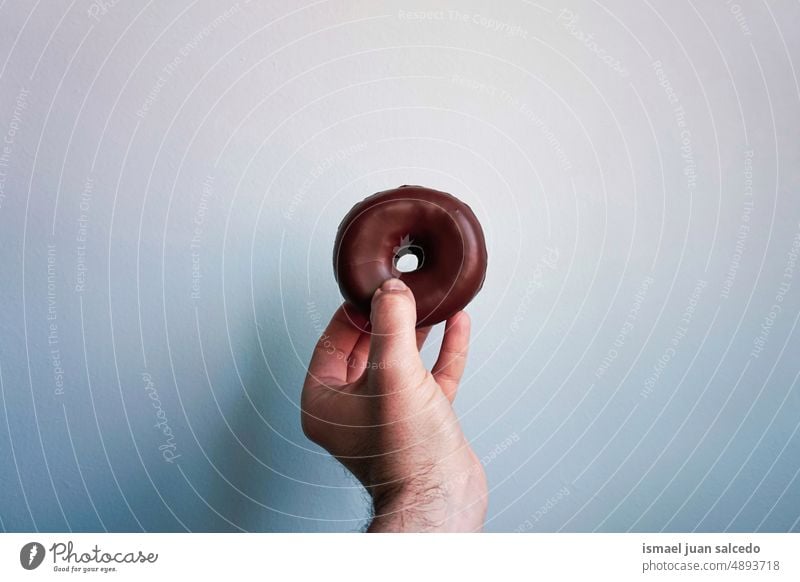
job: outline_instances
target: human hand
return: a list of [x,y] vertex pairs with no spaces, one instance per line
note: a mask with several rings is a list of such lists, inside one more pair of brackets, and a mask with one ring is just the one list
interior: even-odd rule
[[344,305],[338,309],[314,350],[301,396],[301,421],[306,435],[333,455],[358,478],[372,496],[375,516],[368,531],[479,531],[483,525],[488,497],[485,475],[482,466],[463,435],[452,406],[465,366],[469,341],[470,321],[466,312],[459,312],[447,321],[440,353],[431,373],[424,368],[419,352],[431,328],[415,330],[416,308],[412,292],[398,279],[389,279],[373,295],[370,322]]

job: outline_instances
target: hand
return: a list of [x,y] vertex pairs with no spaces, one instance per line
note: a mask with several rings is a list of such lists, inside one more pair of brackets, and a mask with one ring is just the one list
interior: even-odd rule
[[447,321],[440,353],[431,373],[424,368],[419,351],[431,328],[415,330],[416,308],[412,292],[399,279],[389,279],[373,295],[370,322],[344,305],[338,309],[314,350],[301,397],[301,419],[305,434],[332,454],[358,478],[372,496],[375,516],[368,531],[479,531],[483,525],[488,497],[484,469],[463,435],[452,406],[466,363],[471,321],[465,312],[459,312]]

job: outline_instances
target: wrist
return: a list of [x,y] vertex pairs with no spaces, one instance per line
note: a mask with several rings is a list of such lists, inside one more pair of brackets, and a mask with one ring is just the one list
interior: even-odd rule
[[367,531],[374,532],[473,532],[481,530],[485,516],[488,496],[484,472],[478,463],[469,469],[443,476],[426,475],[426,478],[371,489],[374,517]]

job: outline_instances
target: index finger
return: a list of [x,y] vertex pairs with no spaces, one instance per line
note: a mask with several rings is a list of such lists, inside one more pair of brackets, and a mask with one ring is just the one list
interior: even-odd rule
[[368,321],[364,316],[357,312],[346,304],[342,304],[334,314],[325,330],[315,345],[309,365],[305,383],[306,387],[323,385],[338,386],[347,383],[348,359]]

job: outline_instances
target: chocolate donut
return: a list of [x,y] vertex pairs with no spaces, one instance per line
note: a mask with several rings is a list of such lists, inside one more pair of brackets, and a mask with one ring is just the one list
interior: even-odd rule
[[[333,255],[334,274],[342,295],[352,305],[367,316],[370,311],[371,297],[384,280],[395,277],[406,283],[416,297],[417,327],[432,325],[445,320],[464,308],[482,288],[487,266],[487,253],[482,228],[470,207],[448,193],[418,186],[407,185],[371,195],[353,207],[344,218],[337,231]],[[409,253],[417,258],[416,270],[400,273],[396,261]]]

